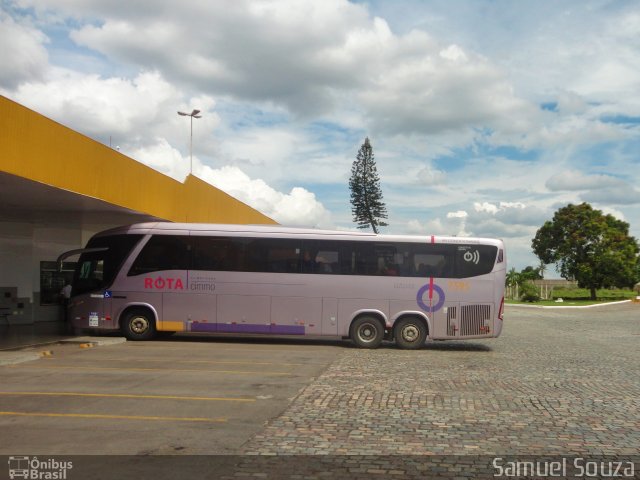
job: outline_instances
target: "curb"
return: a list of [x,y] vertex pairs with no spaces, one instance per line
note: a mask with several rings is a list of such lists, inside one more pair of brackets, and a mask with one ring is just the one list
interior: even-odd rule
[[60,340],[55,343],[68,344],[90,344],[93,346],[105,346],[125,343],[127,342],[126,338],[122,337],[103,337],[84,336],[80,337],[73,337]]
[[511,304],[505,303],[505,307],[525,308],[544,309],[584,309],[615,305],[630,303],[633,302],[630,300],[626,300],[622,301],[610,302],[590,305],[577,305],[569,306],[571,305],[564,306],[560,305],[556,306],[543,306],[535,305],[515,304]]
[[86,337],[72,337],[45,343],[30,345],[26,345],[19,348],[21,349],[0,351],[0,366],[13,365],[40,359],[47,356],[51,356],[51,350],[47,350],[35,352],[26,350],[58,344],[78,344],[80,348],[89,348],[99,346],[105,346],[126,343],[126,338],[122,337],[105,338],[103,337]]
[[0,352],[0,366],[14,365],[17,364],[35,360],[42,358],[42,354],[38,352]]

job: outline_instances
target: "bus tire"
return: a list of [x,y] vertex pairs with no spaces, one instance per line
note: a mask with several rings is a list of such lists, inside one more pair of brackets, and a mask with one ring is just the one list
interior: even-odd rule
[[394,330],[394,335],[396,343],[401,349],[417,349],[422,347],[426,340],[428,334],[426,325],[422,319],[415,317],[406,317],[397,321]]
[[382,322],[377,318],[373,316],[360,316],[351,324],[350,337],[356,346],[363,348],[373,349],[378,347],[384,338],[385,331]]
[[144,309],[134,309],[125,312],[121,326],[123,334],[128,340],[136,341],[153,339],[157,333],[155,325],[155,318],[151,311]]

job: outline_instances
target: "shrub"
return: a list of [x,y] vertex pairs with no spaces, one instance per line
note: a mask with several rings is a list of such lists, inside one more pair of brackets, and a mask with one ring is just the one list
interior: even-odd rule
[[536,302],[540,300],[540,295],[537,287],[533,283],[529,282],[525,282],[521,285],[520,292],[520,300],[527,302]]

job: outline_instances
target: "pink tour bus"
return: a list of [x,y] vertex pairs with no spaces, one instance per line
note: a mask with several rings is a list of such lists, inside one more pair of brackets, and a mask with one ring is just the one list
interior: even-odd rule
[[76,328],[101,331],[120,330],[129,340],[148,340],[163,332],[181,332],[318,336],[351,339],[358,347],[375,348],[384,340],[394,340],[400,348],[419,349],[427,339],[442,340],[490,338],[500,336],[503,320],[506,255],[502,240],[464,237],[378,235],[367,233],[261,226],[161,223],[137,224],[101,232],[92,237],[85,248],[61,255],[60,260],[74,254],[80,254],[72,287],[68,316]]

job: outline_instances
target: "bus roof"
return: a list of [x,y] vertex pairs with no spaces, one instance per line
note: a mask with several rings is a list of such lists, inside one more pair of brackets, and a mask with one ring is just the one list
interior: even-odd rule
[[311,239],[317,239],[330,237],[345,240],[372,240],[394,242],[420,242],[431,243],[464,244],[475,243],[503,247],[502,240],[491,238],[445,236],[441,235],[395,235],[377,234],[369,232],[360,232],[349,230],[324,230],[311,228],[285,227],[278,225],[241,225],[204,223],[149,222],[123,226],[101,232],[95,235],[100,236],[123,234],[155,234],[200,235],[209,234],[238,236],[244,234],[254,234],[268,236],[276,236],[305,237]]
[[277,234],[287,238],[302,236],[312,239],[331,237],[346,240],[370,240],[404,242],[423,242],[427,243],[466,244],[472,243],[494,245],[502,247],[503,243],[501,239],[489,238],[445,236],[437,235],[398,235],[376,234],[369,232],[362,232],[347,230],[334,230],[279,226],[281,225],[256,225],[222,224],[181,223],[167,222],[147,222],[118,227],[97,233],[95,236],[104,236],[120,234],[159,234],[200,235],[208,233],[219,235],[227,234],[234,236],[245,234],[255,235],[259,237]]

